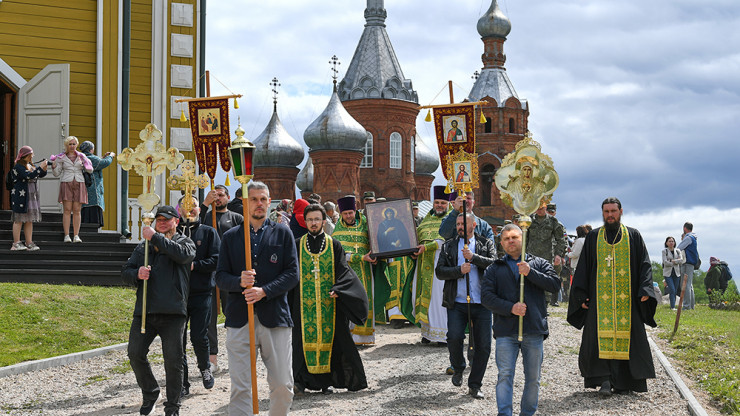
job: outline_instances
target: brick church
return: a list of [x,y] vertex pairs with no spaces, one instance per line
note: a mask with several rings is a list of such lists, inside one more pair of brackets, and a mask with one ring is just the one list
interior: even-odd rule
[[[334,89],[326,109],[304,131],[304,140],[309,149],[309,158],[300,173],[296,167],[301,158],[297,151],[300,146],[279,124],[276,112],[262,135],[256,141],[255,168],[266,169],[284,195],[275,195],[274,198],[293,198],[291,183],[295,183],[304,197],[313,192],[320,194],[324,200],[335,200],[347,194],[354,194],[359,197],[366,191],[374,191],[376,195],[389,198],[410,198],[418,201],[429,200],[433,175],[440,165],[437,149],[430,149],[417,137],[416,120],[419,110],[418,97],[411,80],[405,77],[386,30],[387,13],[383,0],[367,0],[364,30],[343,79],[334,81]],[[482,111],[488,121],[476,124],[477,151],[479,155],[480,183],[476,191],[475,213],[493,224],[501,224],[515,212],[502,204],[498,190],[493,182],[495,172],[504,158],[527,133],[529,109],[527,101],[519,98],[506,72],[503,46],[512,24],[493,0],[489,8],[476,24],[483,43],[482,69],[465,101],[488,101],[486,105],[476,109],[476,121]]]

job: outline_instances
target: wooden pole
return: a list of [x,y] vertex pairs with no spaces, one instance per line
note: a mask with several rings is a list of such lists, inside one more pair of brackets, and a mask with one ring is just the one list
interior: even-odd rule
[[678,305],[677,309],[677,313],[674,325],[674,329],[668,341],[672,341],[677,331],[679,324],[681,314],[682,310],[683,301],[686,289],[687,279],[688,281],[688,275],[684,273],[683,277],[682,282],[681,288],[682,287]]
[[[252,304],[248,304],[248,321],[249,333],[250,355],[251,378],[253,415],[259,414],[258,399],[256,368],[256,356],[254,320],[254,308]],[[250,233],[250,225],[248,213],[249,211],[249,198],[244,196],[248,195],[247,184],[242,184],[243,206],[243,212],[244,220],[243,224],[245,251],[245,270],[252,270]],[[252,288],[249,285],[247,289]]]

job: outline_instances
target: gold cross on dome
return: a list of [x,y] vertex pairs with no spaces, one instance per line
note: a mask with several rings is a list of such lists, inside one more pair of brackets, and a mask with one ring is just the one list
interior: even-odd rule
[[605,259],[607,262],[608,267],[611,267],[612,265],[612,261],[615,259],[610,255],[605,258]]

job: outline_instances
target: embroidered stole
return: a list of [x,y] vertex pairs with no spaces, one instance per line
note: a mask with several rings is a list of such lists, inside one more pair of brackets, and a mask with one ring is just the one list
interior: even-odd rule
[[355,326],[351,332],[356,335],[367,336],[374,334],[374,322],[373,317],[374,313],[373,278],[371,263],[360,260],[362,256],[370,251],[370,247],[368,237],[368,231],[366,219],[363,215],[359,215],[354,226],[347,226],[342,219],[339,220],[332,235],[332,237],[340,242],[346,253],[351,254],[349,265],[355,272],[365,288],[368,297],[369,305],[368,318],[363,326]]
[[427,216],[418,227],[417,232],[419,243],[425,245],[425,250],[420,257],[418,257],[416,266],[417,274],[416,294],[414,308],[416,321],[419,322],[429,323],[428,312],[431,299],[432,284],[435,277],[434,272],[435,266],[434,261],[437,248],[434,240],[443,238],[439,234],[439,228],[447,213],[441,217],[431,214],[427,214]]
[[597,245],[597,269],[596,286],[599,355],[600,359],[628,360],[630,349],[631,311],[632,305],[629,234],[626,226],[620,224],[620,238],[612,244],[607,243],[604,226],[599,231]]
[[336,300],[328,295],[335,283],[334,254],[331,237],[327,235],[324,250],[317,254],[310,253],[306,246],[307,234],[300,239],[300,289],[303,351],[305,360],[309,373],[313,374],[330,373],[330,368],[332,348],[335,331],[336,305]]

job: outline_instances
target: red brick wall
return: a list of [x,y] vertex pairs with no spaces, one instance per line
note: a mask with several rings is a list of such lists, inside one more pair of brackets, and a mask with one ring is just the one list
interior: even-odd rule
[[271,199],[276,200],[288,199],[295,200],[295,182],[300,169],[287,167],[254,167],[254,178],[265,183],[269,187]]
[[340,198],[349,194],[354,194],[358,199],[361,194],[359,187],[359,165],[363,157],[363,153],[350,151],[328,150],[317,150],[310,153],[314,166],[314,175],[313,192],[322,196],[322,202],[331,201],[335,202]]

